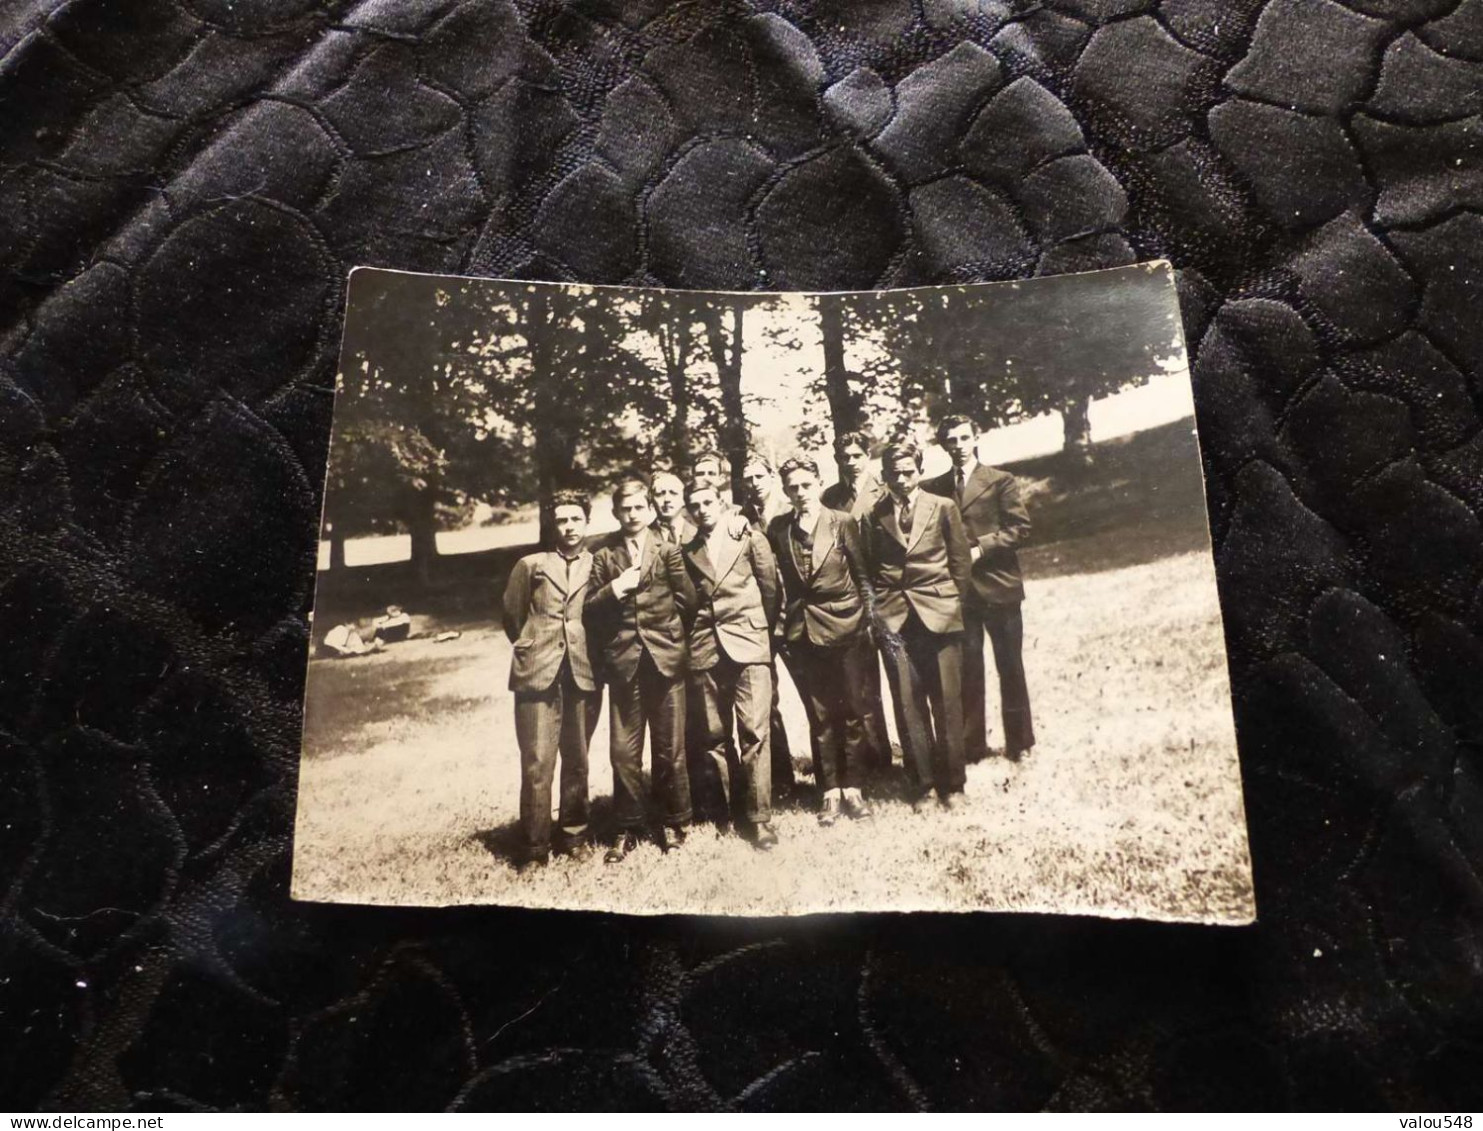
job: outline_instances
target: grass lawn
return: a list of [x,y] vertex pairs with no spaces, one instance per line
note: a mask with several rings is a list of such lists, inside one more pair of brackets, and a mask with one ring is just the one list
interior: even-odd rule
[[[1171,539],[1160,557],[1086,571],[1118,542],[1137,542],[1127,529],[1075,527],[1100,542],[1089,547],[1065,537],[1027,560],[1026,659],[1040,745],[1018,766],[993,759],[969,768],[965,810],[914,815],[901,800],[883,800],[873,820],[821,829],[806,808],[779,812],[780,847],[761,857],[746,842],[700,826],[684,849],[667,857],[646,845],[620,866],[558,860],[540,874],[518,876],[507,860],[518,804],[519,773],[507,679],[510,648],[487,615],[423,618],[423,631],[460,626],[462,638],[439,645],[424,636],[358,660],[311,662],[292,894],[300,899],[370,903],[492,903],[650,913],[792,914],[857,909],[1054,911],[1197,921],[1245,921],[1255,914],[1214,572],[1199,524],[1198,545],[1180,546],[1190,527],[1188,500],[1152,525]],[[599,823],[611,791],[605,708],[592,749],[591,790]],[[803,711],[789,687],[783,707],[794,750],[807,750]],[[997,691],[990,677],[989,718],[997,721]],[[1047,502],[1062,488],[1048,478],[1040,489]]]

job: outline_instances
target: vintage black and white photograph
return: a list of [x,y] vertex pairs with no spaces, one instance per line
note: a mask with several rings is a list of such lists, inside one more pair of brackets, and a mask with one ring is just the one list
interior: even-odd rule
[[713,293],[473,279],[360,269],[351,276],[326,484],[298,796],[293,895],[306,900],[405,905],[496,904],[651,914],[781,915],[849,911],[1035,911],[1234,924],[1255,918],[1238,759],[1191,389],[1171,266],[1161,263],[1018,282],[855,293]]

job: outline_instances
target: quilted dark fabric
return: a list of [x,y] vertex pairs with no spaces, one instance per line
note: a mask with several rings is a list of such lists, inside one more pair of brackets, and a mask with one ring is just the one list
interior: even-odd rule
[[[0,13],[0,474],[0,1107],[157,1110],[616,1106],[688,1108],[1472,1108],[1483,1106],[1483,587],[1483,0],[851,0],[666,3],[661,0],[12,0]],[[863,288],[1063,272],[1158,256],[1179,267],[1227,622],[1261,920],[1248,930],[1026,917],[855,917],[797,922],[656,921],[479,910],[405,912],[292,904],[286,897],[308,604],[345,273],[359,263],[425,271],[714,288]]]

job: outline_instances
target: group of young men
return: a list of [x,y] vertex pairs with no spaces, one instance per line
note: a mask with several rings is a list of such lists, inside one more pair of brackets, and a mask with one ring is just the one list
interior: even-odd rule
[[[526,867],[543,865],[552,853],[588,852],[588,744],[608,688],[616,836],[604,859],[619,864],[650,834],[666,852],[679,848],[696,817],[735,827],[761,851],[777,845],[772,800],[793,788],[793,763],[778,708],[777,662],[784,662],[806,707],[822,825],[872,814],[863,790],[893,760],[883,714],[877,654],[887,672],[913,809],[960,805],[967,761],[987,756],[983,637],[992,644],[1001,691],[1005,756],[1018,760],[1035,742],[1022,658],[1022,583],[1016,548],[1029,534],[1029,518],[1013,475],[976,462],[977,428],[965,417],[942,420],[936,437],[953,461],[952,471],[924,482],[922,450],[909,440],[888,444],[880,454],[881,479],[871,473],[870,439],[857,432],[836,437],[839,481],[825,490],[815,461],[794,455],[775,469],[760,453],[747,457],[739,506],[731,501],[727,461],[712,451],[695,458],[686,483],[670,472],[621,478],[611,492],[618,531],[587,547],[588,498],[579,492],[559,492],[552,501],[554,548],[523,557],[513,568],[504,596],[504,628],[514,648],[511,674],[522,775],[520,814]],[[551,793],[560,754],[559,811],[553,839]],[[651,750],[650,786],[646,792],[641,764],[646,732]]]

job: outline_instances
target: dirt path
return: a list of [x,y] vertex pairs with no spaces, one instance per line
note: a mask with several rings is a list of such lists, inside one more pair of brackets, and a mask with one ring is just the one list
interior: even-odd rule
[[[294,891],[297,898],[370,903],[496,903],[652,913],[788,914],[860,909],[1061,911],[1203,921],[1250,919],[1253,906],[1222,639],[1209,554],[1186,554],[1155,563],[1034,583],[1026,609],[1026,658],[1040,744],[1021,765],[995,760],[969,767],[966,810],[915,815],[900,801],[880,804],[874,821],[820,829],[810,811],[779,814],[780,847],[763,859],[741,840],[700,828],[682,851],[669,857],[647,845],[619,867],[557,860],[540,875],[522,877],[490,849],[491,833],[508,827],[517,813],[519,775],[507,678],[509,648],[494,626],[476,626],[448,645],[415,640],[359,661],[313,663],[300,791]],[[606,710],[593,745],[591,791],[598,808],[611,793]],[[802,709],[788,686],[784,717],[796,750],[808,749]],[[989,718],[996,718],[997,694],[990,679]]]

